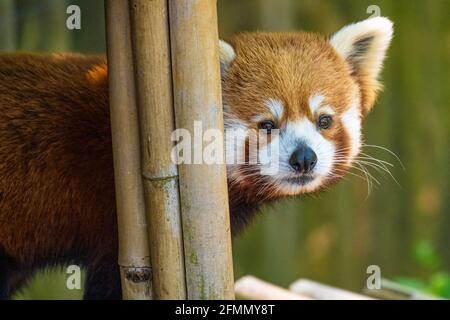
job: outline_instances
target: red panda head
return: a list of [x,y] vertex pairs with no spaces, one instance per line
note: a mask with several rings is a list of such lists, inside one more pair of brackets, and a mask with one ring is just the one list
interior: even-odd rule
[[[278,143],[278,169],[275,174],[265,175],[260,173],[260,163],[228,164],[229,187],[251,199],[267,199],[315,191],[323,188],[338,180],[352,165],[352,161],[359,152],[361,143],[361,121],[372,107],[380,87],[378,78],[386,52],[392,37],[392,22],[386,18],[377,17],[344,27],[330,38],[311,33],[251,33],[238,35],[221,42],[220,47],[225,129],[255,130],[266,129],[269,135],[265,148]],[[249,146],[249,135],[240,135],[240,146]],[[270,132],[277,129],[277,135],[270,138]],[[261,147],[256,152],[256,158],[260,157]],[[227,157],[232,150],[226,148]],[[246,151],[247,160],[251,155]]]

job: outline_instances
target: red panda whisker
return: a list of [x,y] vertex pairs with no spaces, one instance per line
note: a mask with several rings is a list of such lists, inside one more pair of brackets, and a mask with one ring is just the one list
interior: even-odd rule
[[380,181],[374,177],[374,176],[368,169],[364,164],[357,162],[354,163],[356,164],[370,177],[371,185],[371,189],[373,189],[373,183],[374,181],[377,185],[381,185]]
[[368,181],[368,177],[367,175],[363,176],[356,173],[350,171],[346,171],[338,169],[334,169],[339,173],[340,172],[344,172],[342,173],[347,174],[354,176],[363,180],[366,181],[368,188],[368,194],[370,194],[370,182]]
[[386,166],[388,166],[392,168],[395,167],[394,165],[388,162],[372,158],[366,157],[357,157],[354,159],[358,160],[362,160],[371,162],[380,164],[387,168]]
[[388,148],[376,145],[372,145],[366,144],[363,143],[361,146],[362,148],[367,147],[371,148],[375,148],[386,151],[387,152],[393,156],[399,163],[403,169],[404,170],[406,170],[404,165],[403,164],[403,163],[398,155],[389,149]]
[[366,157],[377,161],[382,162],[391,166],[394,167],[394,164],[391,163],[387,161],[379,159],[373,156],[363,152],[361,152],[359,157]]
[[373,165],[381,167],[382,169],[383,170],[390,173],[390,171],[389,169],[384,163],[376,161],[377,160],[369,159],[361,158],[356,160],[359,161],[369,164],[373,164]]
[[399,182],[397,180],[393,175],[390,170],[375,163],[371,163],[369,162],[363,161],[364,164],[369,166],[377,170],[378,172],[383,173],[388,173],[389,175],[395,182],[398,186],[401,186]]
[[[367,170],[367,168],[365,168],[363,164],[362,164],[357,161],[352,162],[357,165],[359,166],[357,167],[354,166],[350,168],[363,172],[362,173],[368,178],[368,180],[374,179],[379,185],[379,181],[372,176]],[[333,163],[343,164],[347,164],[349,162],[345,161],[333,161]],[[342,170],[341,168],[342,172],[346,170]],[[350,173],[349,171],[346,172]],[[339,170],[339,169],[335,169],[338,170]]]
[[364,164],[357,161],[353,163],[355,163],[360,168],[354,167],[354,168],[358,170],[363,171],[368,177],[371,183],[371,190],[374,182],[378,185],[380,185],[381,184],[378,179],[375,178],[369,171],[365,166]]
[[[367,194],[365,200],[370,196],[372,190],[373,184],[372,179],[371,179],[369,174],[368,174],[367,170],[363,169],[362,165],[361,167],[361,171],[365,174],[367,181],[367,187],[368,189]],[[358,163],[355,164],[359,165]],[[355,169],[357,169],[356,166]]]
[[[346,181],[350,181],[349,180],[346,176],[345,178],[345,174],[335,174],[332,172],[330,172],[327,176],[328,178],[337,179],[342,179]],[[362,178],[364,177],[359,177]]]

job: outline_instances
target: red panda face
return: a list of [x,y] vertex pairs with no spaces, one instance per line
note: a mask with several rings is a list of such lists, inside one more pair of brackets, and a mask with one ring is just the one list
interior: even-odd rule
[[[340,179],[351,166],[353,160],[359,153],[361,142],[361,121],[373,105],[379,86],[377,80],[387,48],[392,36],[392,24],[387,18],[373,18],[344,28],[329,39],[320,35],[308,33],[253,33],[239,35],[229,39],[227,43],[222,41],[220,46],[224,113],[226,130],[240,130],[248,133],[239,135],[237,147],[246,149],[246,163],[228,165],[229,186],[237,191],[245,190],[244,194],[255,199],[267,199],[315,191],[325,187]],[[263,159],[268,149],[277,151],[277,171],[271,174],[261,174],[261,162],[250,163],[249,158]],[[251,151],[248,132],[256,132],[262,129],[268,133],[267,141]],[[236,150],[226,147],[227,156]]]

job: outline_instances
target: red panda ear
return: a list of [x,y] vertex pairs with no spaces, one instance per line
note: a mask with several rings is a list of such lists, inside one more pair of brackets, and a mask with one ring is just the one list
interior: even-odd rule
[[232,46],[226,42],[222,40],[219,40],[219,47],[220,65],[222,77],[223,77],[227,69],[231,63],[235,58],[236,55],[234,50]]
[[335,50],[347,61],[350,66],[352,74],[355,78],[360,87],[361,92],[362,110],[364,115],[372,108],[378,92],[381,88],[378,77],[382,68],[383,62],[393,34],[393,24],[389,19],[382,17],[375,17],[345,27],[332,36],[330,41]]

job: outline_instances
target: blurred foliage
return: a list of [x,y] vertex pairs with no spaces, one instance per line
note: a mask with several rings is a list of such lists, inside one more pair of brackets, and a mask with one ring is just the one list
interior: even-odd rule
[[429,276],[425,279],[420,279],[408,277],[400,277],[394,278],[395,281],[401,284],[438,296],[450,299],[450,273],[448,272],[442,271],[443,266],[441,257],[438,251],[434,247],[430,241],[423,240],[417,243],[414,248],[412,254],[418,266],[423,268]]
[[430,241],[424,241],[419,242],[415,247],[413,251],[414,257],[418,264],[429,271],[434,271],[441,266],[442,263],[441,258],[438,253],[435,249]]
[[83,294],[82,289],[78,290],[77,289],[69,290],[66,285],[67,275],[61,267],[56,269],[39,271],[31,282],[26,288],[19,292],[13,298],[19,300],[42,299],[53,299],[78,300],[82,298]]
[[[397,165],[391,170],[400,187],[390,177],[371,172],[382,182],[368,197],[365,183],[352,175],[325,193],[285,200],[264,209],[262,214],[252,227],[234,241],[234,257],[236,278],[246,274],[251,274],[285,287],[299,277],[308,278],[353,290],[360,290],[365,282],[367,265],[380,265],[383,277],[392,278],[400,276],[399,281],[445,297],[449,297],[450,244],[449,175],[450,37],[450,0],[218,0],[219,26],[221,37],[226,37],[237,32],[262,30],[273,31],[304,30],[331,34],[345,25],[368,17],[367,9],[369,5],[379,5],[382,15],[390,17],[395,22],[395,35],[382,77],[385,88],[372,113],[368,116],[364,129],[366,143],[386,147],[398,154],[405,167],[404,171],[394,157],[380,149],[368,147],[363,151]],[[9,50],[101,52],[105,51],[103,5],[101,0],[0,0],[0,49]],[[80,298],[79,292],[71,292],[64,288],[66,274],[60,272],[53,275],[43,272],[37,276],[30,287],[21,294],[18,298]],[[65,27],[65,9],[69,2],[82,8],[82,30],[69,31]]]
[[426,281],[413,278],[405,278],[399,277],[393,279],[398,283],[439,297],[450,299],[450,274],[445,272],[433,273]]

